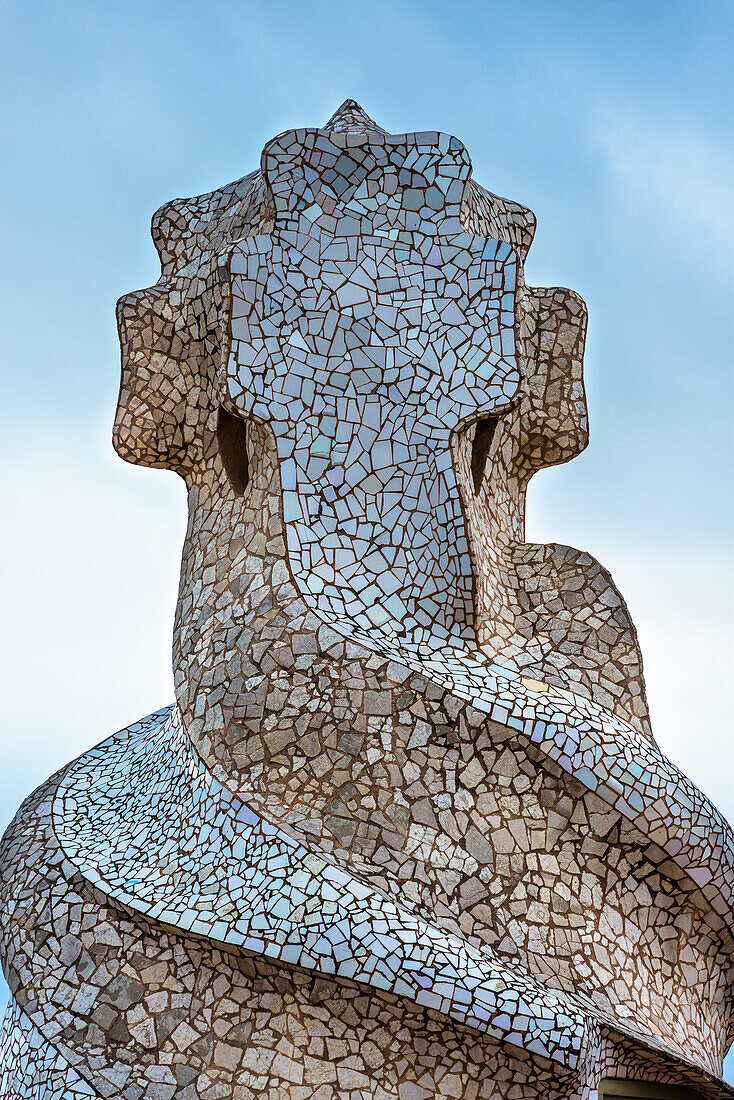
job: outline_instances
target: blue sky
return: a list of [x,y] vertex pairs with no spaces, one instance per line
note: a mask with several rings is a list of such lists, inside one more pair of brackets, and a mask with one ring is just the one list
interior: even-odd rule
[[355,97],[388,130],[439,129],[459,135],[469,149],[478,181],[533,208],[539,227],[526,272],[534,285],[568,285],[584,295],[591,315],[586,367],[592,445],[572,465],[541,473],[530,490],[527,536],[583,546],[609,566],[630,604],[643,644],[654,726],[661,747],[734,819],[734,750],[728,703],[732,663],[731,503],[732,295],[734,288],[734,9],[729,2],[435,2],[326,0],[249,2],[5,2],[0,10],[3,176],[0,212],[5,259],[0,303],[3,429],[1,497],[8,526],[0,545],[0,594],[10,627],[0,640],[4,685],[0,827],[28,791],[71,756],[171,698],[170,635],[185,517],[183,489],[173,475],[127,467],[110,451],[109,435],[119,377],[113,303],[121,293],[156,280],[156,261],[148,230],[151,213],[165,200],[218,187],[256,167],[263,142],[285,127],[321,124],[345,97]]

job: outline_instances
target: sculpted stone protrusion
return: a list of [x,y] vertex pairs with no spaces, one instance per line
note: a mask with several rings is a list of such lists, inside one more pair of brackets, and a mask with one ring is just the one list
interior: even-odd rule
[[350,100],[323,127],[287,131],[266,144],[260,170],[211,194],[168,203],[152,219],[162,278],[117,303],[123,367],[113,444],[126,461],[176,470],[187,483],[189,511],[174,632],[175,704],[112,736],[58,774],[28,800],[3,840],[0,945],[13,1000],[0,1044],[0,1099],[108,1096],[178,1100],[271,1096],[301,1100],[473,1098],[596,1100],[604,1077],[689,1087],[710,1100],[733,1094],[718,1079],[731,1015],[734,846],[731,830],[711,804],[657,749],[650,729],[638,643],[625,605],[608,572],[581,550],[525,542],[525,490],[535,471],[574,458],[588,443],[582,367],[587,309],[572,290],[527,288],[522,267],[536,227],[532,213],[479,187],[461,141],[436,132],[387,133]]

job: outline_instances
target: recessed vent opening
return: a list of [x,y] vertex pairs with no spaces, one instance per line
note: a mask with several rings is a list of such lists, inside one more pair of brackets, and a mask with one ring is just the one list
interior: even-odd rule
[[489,452],[499,419],[496,415],[479,420],[475,426],[475,432],[472,445],[471,470],[475,495],[477,495],[482,484],[486,468]]
[[701,1093],[686,1087],[662,1085],[623,1079],[613,1079],[607,1078],[600,1083],[599,1092],[599,1100],[610,1100],[620,1098],[627,1098],[627,1100],[702,1100]]
[[220,406],[218,414],[217,439],[221,461],[235,495],[239,496],[243,494],[250,480],[247,444],[246,422]]

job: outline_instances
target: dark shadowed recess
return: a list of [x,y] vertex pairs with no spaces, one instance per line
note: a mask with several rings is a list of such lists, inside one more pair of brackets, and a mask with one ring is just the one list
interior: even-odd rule
[[472,445],[471,470],[475,495],[479,492],[483,479],[491,445],[499,418],[495,415],[480,420],[476,423],[474,437]]
[[217,439],[221,461],[234,493],[239,496],[243,494],[249,482],[249,466],[247,450],[246,422],[220,406],[218,414]]
[[679,1087],[668,1085],[649,1084],[645,1082],[616,1079],[607,1079],[601,1082],[599,1093],[600,1100],[611,1100],[624,1097],[628,1100],[702,1100],[700,1094],[686,1087]]

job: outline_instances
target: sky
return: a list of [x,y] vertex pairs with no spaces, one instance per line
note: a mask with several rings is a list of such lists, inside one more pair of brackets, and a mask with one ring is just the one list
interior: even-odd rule
[[0,732],[0,829],[5,827],[22,798],[57,768],[96,742],[172,699],[170,644],[186,499],[176,475],[127,466],[111,452],[110,432],[120,374],[113,304],[120,294],[156,281],[158,269],[147,226],[162,202],[215,188],[257,167],[263,143],[285,128],[320,125],[349,96],[391,132],[438,128],[464,140],[480,183],[535,210],[539,229],[525,269],[530,284],[571,286],[586,298],[590,319],[585,366],[592,443],[582,457],[536,476],[528,500],[528,539],[564,542],[590,551],[609,568],[626,597],[642,643],[654,731],[662,749],[734,820],[734,748],[728,704],[733,664],[732,621],[732,296],[734,289],[734,7],[729,1],[471,0],[258,0],[153,3],[5,0],[0,7],[0,134],[5,162],[0,191],[0,237],[5,255],[0,303],[0,502],[5,520],[0,546],[2,725]]

